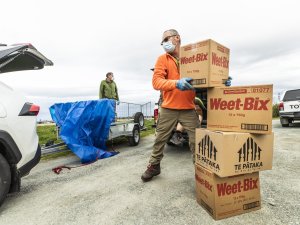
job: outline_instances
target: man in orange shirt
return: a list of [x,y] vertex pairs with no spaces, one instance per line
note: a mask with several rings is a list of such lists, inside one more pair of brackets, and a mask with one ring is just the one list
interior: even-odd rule
[[154,89],[162,91],[163,101],[161,107],[156,130],[157,134],[147,169],[142,175],[141,178],[144,182],[150,181],[155,176],[160,175],[160,162],[163,157],[163,150],[167,140],[175,126],[180,122],[187,132],[189,137],[189,144],[194,160],[195,138],[195,129],[201,126],[195,108],[194,100],[195,96],[195,92],[190,84],[191,78],[184,78],[180,79],[179,68],[179,55],[181,40],[179,33],[175,29],[171,29],[164,32],[161,43],[166,53],[158,57],[154,70],[152,82]]

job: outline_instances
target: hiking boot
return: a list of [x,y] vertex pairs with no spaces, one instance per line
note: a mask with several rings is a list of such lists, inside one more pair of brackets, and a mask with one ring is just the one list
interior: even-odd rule
[[147,170],[142,174],[141,179],[145,182],[149,181],[155,176],[159,175],[160,173],[160,164],[156,164],[156,165],[149,164],[147,167]]
[[181,132],[175,132],[169,142],[170,142],[175,145],[177,146],[181,146],[183,145],[182,141],[184,140],[182,136]]

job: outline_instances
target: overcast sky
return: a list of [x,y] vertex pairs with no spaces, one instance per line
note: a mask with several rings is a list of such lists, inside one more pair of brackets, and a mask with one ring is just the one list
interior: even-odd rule
[[116,82],[119,90],[120,100],[126,102],[142,103],[157,101],[159,93],[153,89],[151,84],[152,74],[150,70],[154,65],[158,56],[164,53],[160,43],[163,30],[172,28],[177,29],[181,35],[183,45],[211,38],[230,49],[230,58],[229,73],[233,78],[232,85],[274,84],[274,99],[278,98],[278,94],[286,89],[300,88],[300,15],[299,11],[300,5],[298,0],[272,1],[261,0],[243,1],[223,0],[165,1],[120,0],[100,1],[53,0],[51,1],[33,0],[20,1],[10,0],[1,2],[0,24],[0,43],[12,44],[17,43],[31,43],[43,54],[54,62],[54,67],[47,67],[43,70],[1,74],[0,80],[15,89],[24,92],[30,101],[42,106],[38,119],[50,119],[49,108],[53,103],[98,99],[99,84],[109,70],[114,72]]

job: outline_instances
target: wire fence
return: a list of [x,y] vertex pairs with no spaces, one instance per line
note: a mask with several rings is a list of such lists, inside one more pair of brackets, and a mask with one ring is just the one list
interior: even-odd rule
[[119,119],[125,119],[132,118],[136,112],[142,112],[145,118],[149,118],[153,117],[153,112],[154,104],[151,104],[151,102],[148,102],[144,104],[140,104],[124,102],[120,102],[120,104],[116,106],[116,111],[118,120]]

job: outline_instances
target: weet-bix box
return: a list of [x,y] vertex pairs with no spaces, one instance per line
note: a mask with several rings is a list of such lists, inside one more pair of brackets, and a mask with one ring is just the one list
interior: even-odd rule
[[243,174],[272,169],[273,153],[273,143],[274,137],[273,133],[269,134],[255,134],[235,132],[230,132],[214,131],[198,128],[196,131],[195,154],[196,164],[202,166],[221,177],[231,176],[241,174]]
[[233,131],[238,132],[243,132],[267,134],[272,132],[272,109],[273,85],[255,85],[251,86],[245,86],[225,87],[209,88],[207,92],[208,103],[207,104],[207,128],[211,130]]
[[210,39],[202,41],[192,44],[185,45],[180,48],[180,73],[181,77],[188,77],[193,78],[192,83],[193,87],[213,87],[224,86],[224,82],[228,79],[229,65],[229,58],[230,50],[226,47]]
[[195,165],[196,190],[196,194],[197,202],[216,220],[241,214],[260,209],[261,207],[260,185],[258,172],[229,177],[221,178],[211,172],[200,166]]

